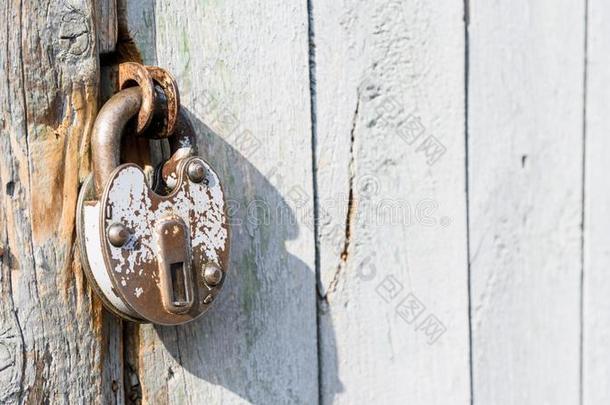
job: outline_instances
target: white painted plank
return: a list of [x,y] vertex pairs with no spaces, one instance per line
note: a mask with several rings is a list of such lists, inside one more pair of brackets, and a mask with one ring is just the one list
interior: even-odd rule
[[583,133],[584,2],[546,0],[537,2],[518,0],[498,2],[477,2],[470,5],[469,50],[468,116],[469,138],[468,151],[473,371],[473,392],[474,404],[577,404],[579,400],[582,174]]
[[349,1],[313,1],[317,94],[317,164],[321,295],[320,306],[322,403],[447,404],[469,404],[469,350],[465,174],[464,47],[463,7],[461,2]]
[[583,282],[583,405],[610,403],[610,362],[610,273],[608,269],[610,265],[610,245],[609,241],[610,219],[610,184],[607,178],[610,167],[610,160],[607,156],[610,151],[610,116],[608,112],[610,101],[610,7],[608,2],[597,0],[588,1],[587,75],[585,169],[584,269]]
[[142,8],[128,6],[128,11],[145,20],[135,35],[137,44],[152,43],[151,48],[141,49],[145,62],[153,61],[175,74],[181,93],[181,100],[199,131],[201,152],[218,171],[230,199],[229,214],[232,218],[231,265],[227,281],[215,307],[202,320],[176,328],[142,326],[139,330],[139,351],[130,363],[136,366],[144,403],[316,403],[318,396],[314,246],[312,202],[312,160],[306,5],[281,1],[199,2],[192,0],[182,2],[160,1],[141,2]]

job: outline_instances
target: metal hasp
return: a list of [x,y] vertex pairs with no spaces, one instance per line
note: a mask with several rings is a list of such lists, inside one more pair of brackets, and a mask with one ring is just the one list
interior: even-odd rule
[[[115,95],[102,107],[95,122],[91,141],[93,172],[85,181],[80,192],[77,211],[77,235],[84,269],[89,281],[108,309],[125,319],[167,325],[177,325],[194,320],[207,311],[224,284],[229,258],[229,231],[224,194],[217,174],[207,162],[196,154],[195,135],[192,125],[177,103],[179,99],[175,82],[164,70],[130,63],[128,69],[122,68],[121,86],[129,82],[134,86],[125,88]],[[153,138],[168,137],[172,156],[156,170],[157,177],[150,186],[141,167],[120,161],[121,137],[137,135]],[[152,106],[143,106],[143,94],[154,94]]]

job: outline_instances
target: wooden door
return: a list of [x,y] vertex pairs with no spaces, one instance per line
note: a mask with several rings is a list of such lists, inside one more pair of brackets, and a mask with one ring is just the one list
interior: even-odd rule
[[[202,403],[587,404],[608,403],[610,309],[607,240],[610,227],[610,186],[605,176],[610,78],[606,64],[610,40],[610,7],[600,0],[476,2],[391,0],[287,1],[105,0],[3,1],[0,38],[0,403],[97,403],[198,404]],[[75,208],[80,184],[90,171],[89,141],[97,110],[114,90],[111,73],[116,63],[127,60],[164,67],[174,74],[181,90],[181,101],[198,134],[199,151],[216,168],[224,182],[232,231],[230,270],[223,293],[204,319],[177,328],[134,324],[109,314],[86,282],[75,243]]]

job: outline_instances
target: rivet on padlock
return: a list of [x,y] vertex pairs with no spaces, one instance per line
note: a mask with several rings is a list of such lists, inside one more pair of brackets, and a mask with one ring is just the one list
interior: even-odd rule
[[205,313],[223,286],[228,264],[229,233],[224,196],[218,176],[209,164],[195,154],[194,131],[184,113],[178,114],[174,139],[170,138],[172,156],[158,172],[159,184],[166,185],[164,190],[151,188],[141,168],[131,163],[120,164],[120,146],[125,126],[138,112],[142,101],[140,87],[132,87],[120,91],[101,108],[95,123],[92,138],[92,152],[93,172],[84,183],[79,196],[77,222],[77,234],[84,269],[89,281],[104,303],[112,312],[124,318],[139,322],[175,325],[193,320]]

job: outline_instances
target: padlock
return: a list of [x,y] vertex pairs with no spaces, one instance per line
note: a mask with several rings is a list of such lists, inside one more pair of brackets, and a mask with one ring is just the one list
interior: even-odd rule
[[170,139],[173,155],[158,171],[156,185],[151,187],[142,169],[133,163],[120,163],[120,149],[121,141],[126,123],[139,112],[142,100],[140,87],[129,87],[114,95],[101,109],[95,122],[91,141],[93,172],[84,183],[79,196],[77,211],[77,235],[83,267],[90,283],[108,309],[123,318],[138,322],[149,322],[166,325],[177,325],[194,320],[207,311],[223,286],[228,265],[229,243],[229,231],[224,194],[218,175],[206,161],[194,154],[193,129],[185,114],[179,113],[175,133]]

